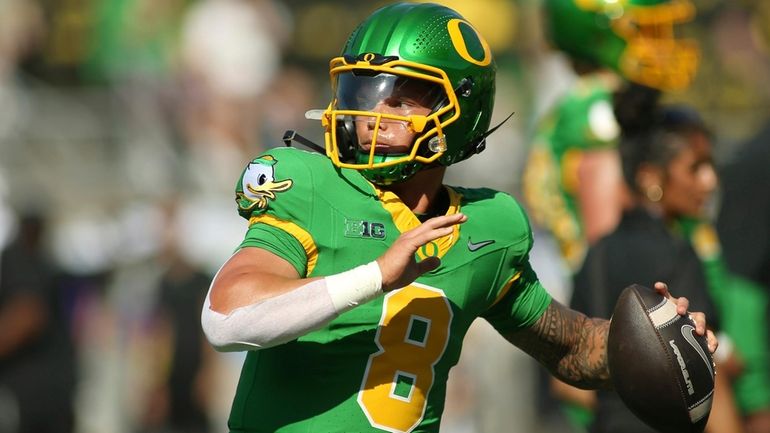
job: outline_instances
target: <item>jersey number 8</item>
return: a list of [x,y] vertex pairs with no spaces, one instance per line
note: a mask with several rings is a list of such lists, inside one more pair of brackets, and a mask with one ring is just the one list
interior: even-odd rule
[[415,283],[399,290],[388,293],[384,299],[382,315],[375,340],[379,350],[370,356],[358,396],[358,402],[372,425],[378,428],[393,432],[409,432],[420,423],[424,415],[428,394],[434,382],[434,367],[445,351],[449,337],[449,328],[453,315],[449,303],[442,290]]

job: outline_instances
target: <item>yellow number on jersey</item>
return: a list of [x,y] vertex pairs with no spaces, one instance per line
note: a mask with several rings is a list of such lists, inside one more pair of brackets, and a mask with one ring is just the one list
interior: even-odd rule
[[442,290],[415,283],[402,289],[388,293],[384,299],[382,316],[375,340],[380,350],[370,356],[358,396],[358,402],[372,425],[378,428],[393,432],[409,432],[418,425],[423,418],[429,392],[434,382],[434,367],[445,351],[449,337],[449,326],[453,316],[449,303]]

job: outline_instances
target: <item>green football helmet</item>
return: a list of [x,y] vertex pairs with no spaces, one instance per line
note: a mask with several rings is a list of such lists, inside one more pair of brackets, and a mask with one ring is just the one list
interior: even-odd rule
[[[496,66],[488,44],[476,30],[454,10],[432,3],[397,3],[378,9],[351,33],[340,57],[331,60],[330,65],[333,98],[321,118],[325,131],[326,154],[337,167],[359,169],[367,179],[376,184],[385,185],[406,180],[424,167],[436,164],[448,166],[483,150],[494,102]],[[403,129],[415,138],[408,150],[396,154],[378,147],[376,141],[387,127]],[[384,101],[397,100],[406,97],[422,110],[402,110],[396,114],[374,109]],[[361,138],[361,128],[368,128],[370,139]]]
[[675,90],[687,87],[694,77],[698,62],[698,48],[695,41],[677,38],[675,32],[676,25],[691,20],[695,13],[695,6],[688,0],[544,0],[545,23],[551,42],[560,50],[577,59],[613,69],[630,81],[662,90]]

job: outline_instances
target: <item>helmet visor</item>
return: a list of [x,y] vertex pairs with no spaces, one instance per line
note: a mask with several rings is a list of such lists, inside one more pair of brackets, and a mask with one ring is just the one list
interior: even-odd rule
[[401,76],[383,72],[373,74],[369,71],[362,70],[360,71],[355,70],[338,75],[336,88],[337,110],[375,111],[378,106],[387,107],[400,107],[402,110],[390,110],[406,116],[420,109],[429,109],[428,113],[433,112],[441,106],[446,99],[443,87],[438,83],[411,77]]
[[[334,119],[338,133],[344,134],[347,151],[343,151],[345,159],[354,157],[353,153],[361,152],[370,155],[403,155],[412,158],[417,154],[418,149],[413,146],[420,133],[424,132],[430,116],[446,104],[447,98],[444,88],[441,84],[427,80],[383,72],[374,73],[367,70],[353,70],[338,75],[336,85]],[[376,160],[372,159],[369,163],[376,164]],[[391,162],[380,161],[386,165]],[[393,160],[394,164],[401,161]]]

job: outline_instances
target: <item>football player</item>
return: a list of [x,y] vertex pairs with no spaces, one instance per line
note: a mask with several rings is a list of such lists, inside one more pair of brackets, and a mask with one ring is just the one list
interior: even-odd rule
[[[325,132],[325,155],[291,148],[272,149],[249,162],[235,189],[239,213],[250,222],[243,243],[216,275],[202,313],[202,324],[209,341],[221,351],[248,350],[229,419],[231,432],[288,432],[439,431],[449,369],[457,363],[465,333],[476,317],[484,317],[507,339],[537,359],[562,380],[585,388],[609,385],[606,352],[608,321],[589,318],[554,302],[538,280],[527,259],[533,240],[525,212],[510,195],[489,189],[474,189],[443,185],[446,168],[483,150],[492,115],[496,65],[488,44],[469,22],[450,8],[428,3],[395,3],[377,10],[351,33],[341,55],[330,62],[333,99],[320,116]],[[706,334],[704,315],[696,313],[699,334]],[[685,315],[688,301],[678,298],[678,312]],[[716,349],[716,339],[709,333],[710,349]],[[671,297],[663,283],[656,290]]]
[[696,9],[688,0],[544,0],[543,15],[548,41],[558,50],[565,53],[576,75],[574,83],[541,121],[524,175],[524,193],[526,202],[535,222],[547,229],[553,234],[570,269],[576,271],[582,262],[587,245],[610,231],[618,222],[626,193],[624,189],[616,146],[621,130],[614,114],[613,95],[630,82],[648,91],[637,92],[642,103],[654,103],[659,90],[681,89],[689,85],[696,71],[698,56],[697,44],[693,41],[677,38],[678,25],[692,19]]

